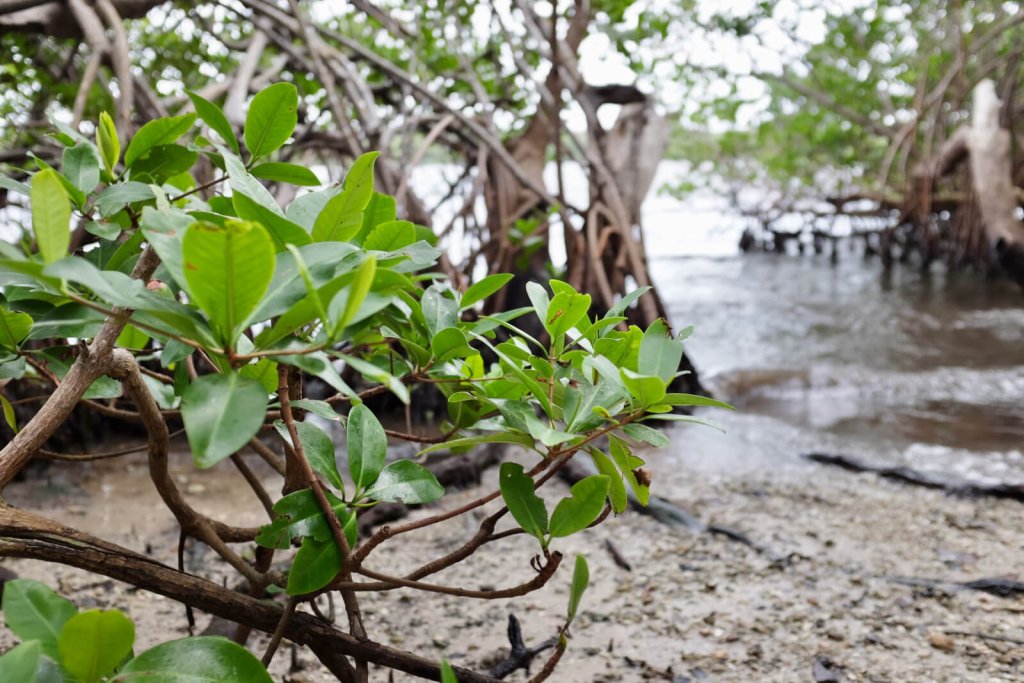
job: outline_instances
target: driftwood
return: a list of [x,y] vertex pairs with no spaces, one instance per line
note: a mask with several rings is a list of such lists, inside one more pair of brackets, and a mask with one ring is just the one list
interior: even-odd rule
[[844,455],[817,453],[811,453],[800,456],[806,459],[824,465],[836,466],[851,472],[870,472],[885,478],[917,486],[940,490],[959,495],[993,497],[1024,501],[1024,484],[989,484],[981,482],[974,482],[921,471],[906,467],[873,465],[856,458]]

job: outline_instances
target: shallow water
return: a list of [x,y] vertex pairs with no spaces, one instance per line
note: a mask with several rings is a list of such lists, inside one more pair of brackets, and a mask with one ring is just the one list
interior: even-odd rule
[[687,348],[707,384],[719,397],[737,405],[738,413],[705,412],[726,429],[726,436],[685,427],[678,433],[687,446],[681,457],[692,466],[713,470],[775,467],[781,470],[801,470],[798,454],[814,451],[839,452],[880,462],[897,463],[955,475],[1003,481],[1024,481],[1024,295],[1010,283],[987,281],[973,275],[922,274],[909,266],[884,275],[878,261],[865,261],[856,253],[843,253],[839,265],[831,266],[826,257],[759,255],[713,257],[680,255],[658,258],[658,242],[666,239],[666,229],[649,230],[652,273],[677,326],[696,326]]

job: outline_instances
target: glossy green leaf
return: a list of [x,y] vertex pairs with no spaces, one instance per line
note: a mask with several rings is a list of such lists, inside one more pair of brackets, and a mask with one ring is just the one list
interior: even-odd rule
[[550,532],[553,537],[564,537],[585,529],[597,519],[604,507],[610,484],[609,477],[600,474],[584,478],[570,488],[570,497],[562,500],[557,504],[551,516]]
[[455,326],[441,330],[431,338],[430,343],[431,352],[438,363],[455,358],[468,356],[475,352],[469,344],[464,332]]
[[156,146],[147,151],[143,156],[135,161],[131,169],[131,175],[133,179],[140,180],[148,177],[149,181],[160,184],[172,177],[188,171],[192,168],[198,158],[198,153],[178,144],[166,144]]
[[420,455],[445,450],[451,450],[462,449],[478,445],[493,443],[515,444],[531,448],[534,444],[534,440],[530,435],[511,432],[495,432],[476,436],[456,438],[439,444],[434,444],[419,451]]
[[236,155],[241,153],[233,128],[220,107],[192,91],[186,91],[196,109],[198,115],[213,131],[217,133]]
[[254,655],[240,645],[221,637],[201,636],[180,639],[163,643],[140,654],[126,664],[112,681],[119,683],[223,683],[233,682],[258,683],[273,683],[272,679],[260,662]]
[[638,361],[638,372],[643,375],[649,375],[661,378],[665,382],[671,381],[677,371],[683,354],[683,344],[672,337],[664,320],[660,319],[652,323],[644,333],[640,346]]
[[623,432],[632,439],[646,443],[655,447],[665,447],[669,445],[670,440],[663,432],[648,426],[636,423],[631,423],[623,426]]
[[362,403],[353,407],[349,415],[347,426],[347,439],[349,471],[357,487],[364,488],[374,483],[384,467],[387,451],[387,437],[380,423],[372,411]]
[[663,400],[664,403],[674,406],[694,406],[724,408],[730,410],[736,410],[733,406],[727,403],[708,397],[693,394],[683,393],[667,393]]
[[614,435],[609,436],[609,452],[616,466],[633,492],[640,504],[646,506],[649,501],[650,495],[649,486],[640,483],[634,471],[645,464],[643,460],[634,456],[627,443]]
[[440,665],[441,683],[458,683],[455,673],[450,664],[443,659]]
[[588,451],[592,458],[599,474],[607,476],[609,480],[609,488],[608,497],[616,514],[622,513],[628,505],[628,496],[623,478],[611,458],[597,448],[589,448]]
[[254,96],[248,110],[244,130],[245,143],[253,159],[264,157],[281,147],[291,135],[297,123],[298,93],[294,84],[281,82],[268,86]]
[[32,329],[33,319],[26,313],[10,311],[0,306],[0,347],[10,350],[16,350],[18,346],[28,335]]
[[335,579],[341,567],[341,551],[333,538],[322,541],[307,537],[302,540],[300,548],[295,557],[288,575],[286,590],[289,595],[302,595],[322,589]]
[[3,394],[0,394],[0,409],[2,409],[4,420],[13,432],[18,433],[18,429],[16,416],[13,405],[10,402]]
[[65,190],[55,171],[48,169],[37,173],[32,178],[30,195],[32,210],[32,223],[40,254],[46,263],[50,263],[66,256],[70,240],[71,205]]
[[[334,443],[328,434],[311,422],[296,422],[295,427],[306,457],[313,469],[325,477],[328,482],[338,490],[344,490],[344,485],[336,465]],[[275,429],[288,444],[293,443],[286,425],[281,419],[274,422]]]
[[363,223],[363,212],[372,197],[373,191],[374,164],[380,153],[371,152],[358,157],[346,176],[342,191],[329,199],[317,216],[311,233],[315,242],[330,241],[347,241],[358,235]]
[[[331,303],[330,314],[334,320],[334,325],[332,337],[337,338],[351,322],[365,299],[373,283],[377,268],[377,261],[375,256],[368,256],[354,272],[353,279],[348,288],[338,293]],[[343,306],[339,297],[344,297]]]
[[115,215],[129,205],[134,203],[152,200],[155,196],[153,190],[148,184],[132,181],[127,181],[112,185],[103,190],[96,198],[94,205],[102,218],[107,218]]
[[[309,489],[304,489],[285,496],[276,502],[273,507],[275,518],[270,524],[263,526],[255,540],[259,545],[270,548],[287,549],[294,538],[309,537],[322,541],[332,538],[331,528],[313,491]],[[357,531],[356,516],[350,512],[346,504],[329,490],[324,490],[325,496],[340,522],[351,548],[357,543]]]
[[354,241],[359,244],[374,228],[383,223],[396,220],[397,215],[395,198],[374,191],[363,213],[363,222],[359,232]]
[[208,315],[225,343],[232,344],[267,290],[274,273],[274,246],[264,227],[248,221],[227,220],[223,227],[208,223],[196,223],[189,227],[183,239],[183,268],[190,292],[197,305]]
[[65,683],[65,679],[56,663],[44,655],[39,641],[27,641],[12,648],[0,656],[0,681],[7,683]]
[[546,329],[553,340],[559,339],[580,322],[586,315],[590,307],[591,299],[590,295],[573,293],[560,292],[553,297],[548,306],[547,313],[543,320]]
[[275,251],[281,252],[289,244],[300,246],[311,244],[312,239],[306,230],[270,209],[251,199],[241,192],[234,192],[232,196],[233,205],[239,217],[245,219],[257,222],[264,226],[275,243]]
[[218,375],[208,375],[197,378],[183,394],[181,408],[183,421],[196,464],[202,468],[209,467],[239,450],[257,433],[263,421],[268,401],[267,392],[258,382],[242,378],[234,373]]
[[445,289],[437,285],[433,285],[424,291],[421,300],[421,306],[424,320],[430,336],[436,335],[440,330],[456,325],[458,313],[458,304],[447,293]]
[[417,463],[407,460],[399,460],[388,465],[382,470],[373,485],[367,489],[366,495],[373,500],[411,504],[418,504],[431,502],[443,496],[444,488],[430,471]]
[[643,408],[659,403],[666,396],[666,381],[659,377],[639,374],[625,368],[620,368],[620,375],[624,384],[630,393]]
[[152,120],[142,126],[130,141],[124,155],[124,161],[126,168],[131,168],[137,159],[141,158],[154,147],[173,144],[186,132],[191,128],[196,118],[196,114],[191,112],[180,116],[165,117]]
[[74,604],[62,597],[45,585],[35,580],[23,579],[17,579],[5,582],[2,600],[2,609],[6,626],[23,641],[39,641],[44,653],[56,659],[59,655],[58,644],[61,631],[66,623],[77,611]]
[[250,169],[251,174],[258,178],[269,181],[287,183],[302,186],[320,186],[321,182],[314,172],[307,167],[289,163],[279,162],[266,162],[257,165]]
[[375,250],[387,252],[396,251],[411,244],[416,241],[416,234],[412,223],[404,220],[396,220],[380,224],[367,235],[362,245],[366,250]]
[[499,472],[499,487],[504,501],[511,515],[524,531],[536,537],[543,543],[548,529],[548,515],[543,500],[536,494],[534,481],[524,471],[522,466],[517,463],[506,462],[501,465]]
[[512,274],[504,273],[487,276],[478,282],[468,288],[461,298],[460,305],[460,309],[466,309],[483,300],[500,290],[503,287],[513,278]]
[[116,610],[90,610],[73,616],[65,623],[59,638],[60,662],[66,670],[82,683],[95,683],[112,672],[132,651],[135,638],[134,624],[123,612]]
[[[268,394],[274,393],[277,389],[279,381],[276,362],[268,358],[263,358],[254,363],[252,363],[239,368],[239,375],[244,378],[254,380],[260,383]],[[192,351],[189,347],[188,351]]]
[[114,177],[114,170],[120,158],[120,142],[113,121],[107,112],[101,112],[99,118],[96,131],[96,143],[102,159],[109,176]]
[[62,173],[73,185],[86,194],[90,193],[96,188],[100,181],[100,166],[102,162],[95,146],[87,142],[83,142],[69,148],[65,148],[62,154]]
[[589,568],[584,555],[577,555],[571,585],[567,613],[567,623],[572,623],[576,616],[583,595],[589,584]]

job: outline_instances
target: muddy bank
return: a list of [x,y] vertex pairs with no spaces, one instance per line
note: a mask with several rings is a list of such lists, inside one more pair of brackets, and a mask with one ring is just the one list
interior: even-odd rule
[[[663,473],[661,493],[707,521],[735,528],[788,560],[783,563],[722,537],[673,531],[649,518],[630,513],[558,546],[569,557],[583,551],[590,561],[592,580],[568,651],[554,680],[576,683],[596,681],[1015,681],[1023,676],[1024,600],[896,581],[901,577],[968,581],[984,577],[1018,578],[1024,535],[1018,524],[1019,502],[963,499],[806,463],[773,472],[741,468],[729,475],[698,465],[682,471],[674,454],[652,457],[655,473]],[[394,645],[484,670],[505,655],[507,614],[516,612],[529,645],[552,636],[564,613],[570,571],[564,568],[546,589],[514,601],[474,602],[398,591],[365,598],[364,610],[371,635]],[[72,467],[53,465],[45,474],[9,488],[9,503],[35,510],[173,564],[178,529],[153,492],[140,458]],[[170,601],[74,570],[9,559],[2,565],[22,576],[44,580],[83,607],[116,607],[127,610],[138,623],[139,649],[186,634],[185,610]],[[214,515],[237,514],[241,523],[261,523],[263,513],[244,482],[229,468],[199,472],[179,453],[175,473],[197,507]],[[438,575],[437,582],[476,588],[516,583],[529,577],[535,542],[512,536],[464,564]],[[393,572],[451,549],[473,531],[465,519],[442,529],[425,531],[376,554],[370,566]],[[294,682],[331,680],[304,654],[293,657],[286,646],[275,661],[275,679]],[[189,568],[217,580],[226,575],[215,557],[198,546],[187,555]],[[604,544],[609,540],[633,567],[631,573],[617,566]],[[455,506],[479,492],[465,491],[446,496],[445,505]],[[551,482],[550,497],[565,495],[563,484]],[[12,644],[10,633],[0,634],[0,650]],[[489,471],[483,486],[495,486],[496,470]],[[209,617],[199,616],[198,632],[210,627]],[[526,680],[522,671],[507,680]],[[389,680],[379,671],[372,680]]]

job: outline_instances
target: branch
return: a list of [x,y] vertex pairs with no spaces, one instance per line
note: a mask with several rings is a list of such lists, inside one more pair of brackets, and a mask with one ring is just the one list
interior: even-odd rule
[[[174,570],[150,558],[25,511],[0,505],[0,556],[29,558],[68,565],[126,582],[139,588],[159,594],[237,623],[243,623],[272,634],[281,620],[282,608],[275,603],[236,592],[212,582]],[[311,615],[297,612],[286,624],[285,637],[298,644],[309,646],[322,661],[331,661],[338,655],[362,658],[374,664],[435,681],[441,679],[438,662],[376,642],[358,639]],[[455,667],[459,683],[494,683],[497,679],[465,669]]]

